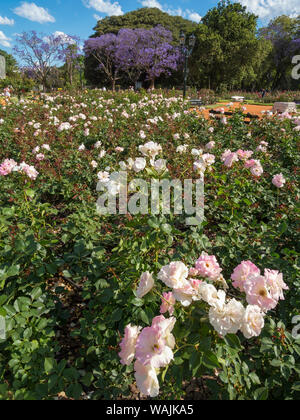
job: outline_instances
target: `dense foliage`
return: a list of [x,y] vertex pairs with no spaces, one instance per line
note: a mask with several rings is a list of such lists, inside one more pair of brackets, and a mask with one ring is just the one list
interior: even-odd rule
[[[134,381],[133,366],[121,366],[119,355],[121,338],[128,323],[147,328],[160,311],[161,293],[168,291],[156,277],[162,268],[174,261],[182,261],[191,268],[203,252],[215,256],[221,267],[232,298],[239,298],[241,293],[232,288],[231,274],[242,261],[251,260],[262,272],[267,268],[279,271],[289,289],[284,291],[284,299],[266,315],[264,327],[260,336],[247,339],[240,333],[220,336],[209,323],[203,301],[184,308],[176,303],[174,315],[177,321],[173,333],[176,340],[175,358],[159,377],[161,388],[160,398],[172,399],[187,396],[182,384],[194,378],[204,378],[206,397],[213,399],[299,399],[300,340],[292,336],[293,316],[299,315],[300,300],[298,231],[296,207],[299,200],[298,172],[299,168],[299,118],[269,116],[245,126],[241,111],[236,111],[230,119],[208,121],[188,109],[179,97],[139,94],[130,91],[114,95],[96,90],[72,95],[43,96],[39,102],[26,100],[0,109],[0,182],[0,315],[5,318],[6,336],[0,340],[0,398],[5,399],[55,399],[63,392],[70,399],[100,399],[132,396],[130,386]],[[205,221],[201,226],[187,227],[183,216],[167,215],[99,215],[96,210],[97,183],[117,167],[131,164],[143,179],[159,175],[160,166],[143,165],[139,146],[152,140],[161,146],[160,156],[168,161],[165,176],[178,179],[197,178],[193,165],[206,147],[210,155],[210,168],[205,174]],[[156,293],[150,292],[144,297],[138,297],[137,287],[141,273],[154,272]],[[247,168],[236,152],[227,150],[253,151],[254,164]],[[280,173],[286,182],[275,186],[273,177]]]

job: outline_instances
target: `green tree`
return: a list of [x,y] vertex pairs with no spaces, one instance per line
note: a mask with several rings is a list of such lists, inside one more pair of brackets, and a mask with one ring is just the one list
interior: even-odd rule
[[203,87],[209,87],[216,89],[224,85],[230,89],[245,87],[249,88],[255,77],[255,68],[258,68],[264,57],[260,43],[261,42],[256,35],[257,22],[258,16],[248,12],[241,4],[223,0],[217,6],[210,10],[204,17],[196,32],[197,40],[192,59],[193,74],[195,79],[197,68],[199,73],[199,84]]
[[17,62],[13,56],[5,51],[0,49],[0,55],[4,56],[4,57],[6,61],[6,73],[7,77],[9,77],[13,76],[14,72],[17,71],[18,67]]
[[99,21],[94,29],[95,33],[91,37],[96,37],[108,33],[112,33],[117,34],[121,28],[132,28],[130,29],[141,28],[150,29],[159,25],[164,27],[172,32],[174,43],[178,44],[180,31],[182,29],[188,33],[195,31],[198,25],[196,23],[178,16],[172,16],[167,13],[163,12],[157,8],[143,8],[127,13],[121,16],[115,16],[107,17]]
[[272,44],[272,50],[268,58],[268,62],[272,67],[272,71],[270,72],[272,81],[272,88],[274,89],[278,88],[285,89],[293,87],[293,81],[291,77],[292,57],[300,53],[300,15],[296,18],[292,18],[286,15],[282,15],[270,21],[267,27],[261,28],[258,33],[261,40],[266,40]]

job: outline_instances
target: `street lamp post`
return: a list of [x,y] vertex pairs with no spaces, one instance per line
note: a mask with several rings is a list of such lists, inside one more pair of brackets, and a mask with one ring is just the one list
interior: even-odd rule
[[196,39],[195,35],[193,33],[189,38],[188,44],[186,47],[186,36],[183,30],[181,30],[180,35],[180,45],[182,53],[184,57],[184,82],[183,97],[185,100],[186,96],[187,89],[188,69],[188,60],[192,53],[195,45]]

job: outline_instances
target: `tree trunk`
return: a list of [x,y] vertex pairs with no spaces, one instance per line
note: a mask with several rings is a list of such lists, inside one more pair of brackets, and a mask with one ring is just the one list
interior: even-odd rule
[[151,82],[150,87],[149,89],[152,90],[156,89],[155,88],[155,78],[153,78],[152,80],[151,78],[150,84]]
[[116,80],[114,79],[112,79],[112,91],[115,92],[116,84]]

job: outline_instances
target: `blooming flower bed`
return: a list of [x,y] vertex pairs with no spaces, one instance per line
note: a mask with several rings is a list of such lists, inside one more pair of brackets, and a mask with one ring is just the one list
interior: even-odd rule
[[[39,103],[27,100],[0,108],[0,203],[0,315],[5,321],[5,335],[0,335],[0,399],[55,399],[64,392],[67,398],[94,399],[131,398],[131,384],[136,383],[141,396],[166,399],[186,398],[183,383],[203,376],[211,399],[271,399],[294,398],[299,394],[300,341],[293,318],[300,314],[300,288],[298,258],[299,227],[296,209],[299,198],[299,117],[266,115],[248,125],[244,125],[242,112],[237,110],[229,120],[208,120],[193,111],[179,98],[155,93],[146,95],[129,92],[114,94],[95,90],[78,94],[44,95]],[[150,186],[152,181],[198,179],[204,182],[204,220],[201,225],[187,226],[185,214],[157,214],[147,207],[145,212],[124,214],[118,206],[113,214],[98,214],[96,205],[100,187],[113,197],[120,193],[120,184],[114,173],[125,170],[129,183],[138,177]],[[132,191],[127,198],[129,204],[133,196]]]

